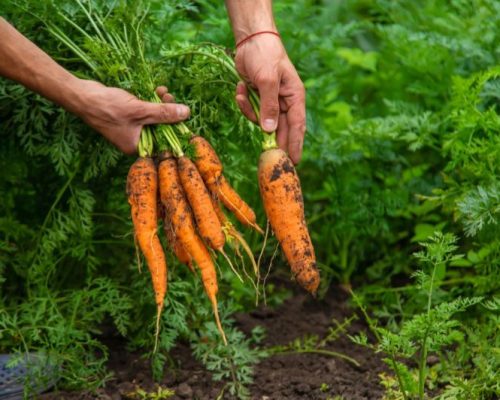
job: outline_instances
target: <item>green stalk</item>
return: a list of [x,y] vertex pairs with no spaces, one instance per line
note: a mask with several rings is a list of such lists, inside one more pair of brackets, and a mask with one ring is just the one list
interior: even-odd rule
[[420,354],[419,367],[419,399],[422,400],[424,399],[425,391],[426,369],[427,371],[426,365],[428,349],[427,343],[429,328],[429,318],[431,310],[433,289],[436,271],[437,269],[437,264],[434,264],[429,287],[427,309],[427,328],[424,334],[424,337],[422,341]]
[[154,146],[153,143],[153,138],[152,134],[151,129],[149,126],[145,126],[142,131],[141,133],[139,142],[138,147],[138,153],[140,157],[149,157],[152,155]]
[[[219,56],[208,52],[196,49],[197,50],[190,50],[178,52],[172,56],[199,55],[212,59],[225,68],[230,74],[234,80],[235,85],[240,81],[244,81],[235,68],[233,60],[225,53],[223,49],[213,45],[209,46],[219,52]],[[249,100],[258,121],[260,118],[260,100],[258,95],[253,88],[247,86],[249,94]],[[261,130],[263,135],[262,148],[266,150],[277,148],[276,136],[276,132],[269,133]]]

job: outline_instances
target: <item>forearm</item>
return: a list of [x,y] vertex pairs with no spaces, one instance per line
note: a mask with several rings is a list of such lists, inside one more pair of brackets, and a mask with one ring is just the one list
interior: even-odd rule
[[269,30],[276,31],[277,29],[274,20],[272,8],[272,0],[226,0],[225,2],[228,12],[236,42],[240,41],[249,35],[258,31]]
[[38,47],[20,33],[4,19],[0,17],[0,75],[17,82],[37,93],[60,105],[69,111],[76,113],[81,107],[83,93],[79,93],[78,88],[80,80],[60,66]]

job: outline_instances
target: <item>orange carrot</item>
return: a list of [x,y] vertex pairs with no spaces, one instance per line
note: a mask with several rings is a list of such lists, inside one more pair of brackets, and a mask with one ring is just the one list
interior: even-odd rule
[[251,207],[245,202],[231,186],[222,174],[217,181],[209,185],[210,190],[217,195],[219,199],[229,210],[233,212],[237,219],[244,225],[253,227],[257,231],[262,234],[264,233],[257,223],[255,214]]
[[265,211],[275,234],[291,267],[293,275],[302,287],[314,294],[318,287],[320,278],[316,263],[314,250],[305,221],[303,201],[299,178],[291,161],[283,150],[277,149],[266,150],[261,154],[259,164],[259,185]]
[[189,158],[183,156],[178,158],[178,171],[182,186],[190,204],[200,233],[203,239],[215,250],[222,251],[225,241],[221,225],[214,210],[209,193],[204,183],[202,178],[195,165]]
[[179,261],[184,264],[187,265],[191,272],[195,272],[192,265],[192,258],[181,243],[175,234],[168,214],[165,212],[164,207],[162,207],[164,216],[163,217],[163,226],[164,232],[170,247]]
[[217,195],[224,205],[235,214],[236,218],[243,224],[252,227],[261,233],[263,232],[256,222],[256,218],[255,214],[249,205],[243,201],[225,178],[223,174],[223,167],[214,149],[207,140],[200,136],[194,136],[189,142],[194,145],[196,157],[194,161],[200,174],[212,193]]
[[158,339],[160,318],[167,289],[167,268],[165,256],[162,246],[157,234],[157,222],[158,218],[157,203],[157,190],[158,186],[157,175],[157,170],[154,161],[150,158],[139,157],[130,168],[127,179],[127,190],[128,200],[131,207],[131,212],[134,229],[134,234],[138,244],[145,258],[151,274],[157,308],[156,335],[156,342]]
[[184,248],[192,257],[200,271],[204,287],[212,306],[217,326],[226,345],[227,343],[226,338],[220,322],[217,305],[217,297],[218,287],[215,266],[205,245],[198,235],[196,231],[191,209],[185,195],[178,172],[178,167],[175,159],[168,154],[164,154],[164,158],[159,165],[159,172],[160,194],[161,200],[169,217],[174,233]]
[[223,167],[214,149],[207,140],[200,136],[194,136],[190,139],[190,143],[194,145],[196,158],[195,159],[195,164],[204,180],[208,184],[213,183],[222,175]]

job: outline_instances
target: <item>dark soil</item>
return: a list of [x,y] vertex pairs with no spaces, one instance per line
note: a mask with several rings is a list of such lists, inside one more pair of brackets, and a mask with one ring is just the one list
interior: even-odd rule
[[[274,355],[262,361],[255,369],[254,384],[249,388],[253,399],[265,400],[286,399],[333,399],[337,396],[344,400],[374,400],[382,398],[384,391],[379,382],[379,374],[387,370],[379,357],[370,350],[352,343],[344,333],[338,339],[327,345],[325,349],[342,353],[359,361],[359,367],[341,358],[311,353]],[[257,325],[264,327],[267,333],[263,343],[265,347],[286,345],[295,339],[307,335],[316,335],[320,338],[324,338],[335,320],[340,323],[354,314],[346,304],[346,297],[340,288],[328,294],[323,300],[316,300],[305,294],[297,294],[275,309],[261,307],[248,314],[238,314],[234,316],[240,329],[248,333]],[[139,386],[145,390],[152,390],[156,387],[152,381],[149,363],[141,358],[139,354],[123,352],[123,343],[110,343],[109,369],[114,372],[114,378],[102,389],[93,394],[82,392],[65,393],[61,392],[46,394],[40,398],[44,400],[67,399],[101,399],[112,400],[129,399],[126,394],[134,391]],[[176,395],[169,399],[195,399],[212,400],[218,397],[223,387],[220,382],[212,382],[210,373],[205,370],[202,365],[193,358],[188,344],[181,343],[171,353],[172,358],[177,361],[177,366],[168,369],[161,383],[161,387],[167,387],[176,391]],[[353,320],[347,330],[350,335],[367,329],[365,323],[360,319]]]

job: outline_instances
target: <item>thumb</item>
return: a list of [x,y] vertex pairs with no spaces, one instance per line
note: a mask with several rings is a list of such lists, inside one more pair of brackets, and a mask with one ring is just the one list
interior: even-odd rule
[[263,130],[267,132],[272,132],[276,130],[278,122],[280,108],[279,107],[279,86],[280,80],[278,74],[274,77],[269,77],[255,83],[259,92],[261,100],[260,113],[260,123]]
[[165,123],[167,124],[179,122],[187,119],[190,115],[190,111],[188,106],[182,104],[168,103],[156,103],[142,102],[143,110],[140,120],[144,125]]

